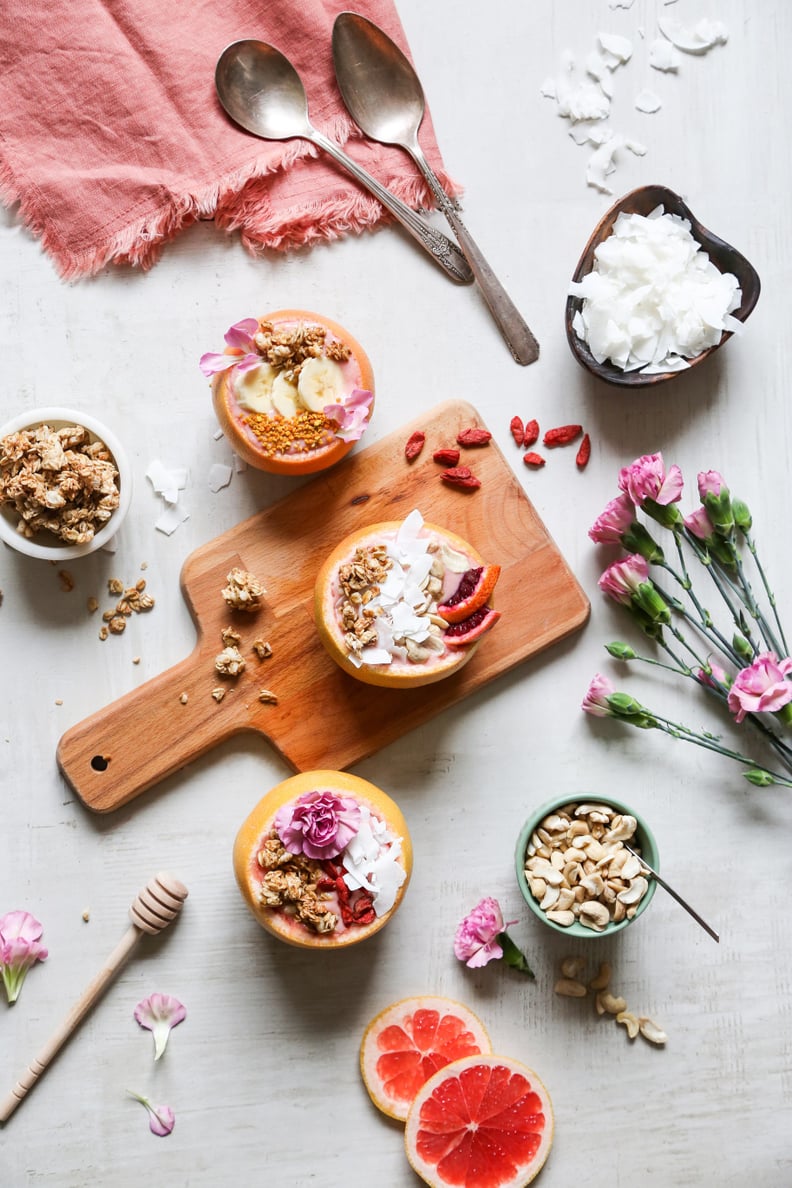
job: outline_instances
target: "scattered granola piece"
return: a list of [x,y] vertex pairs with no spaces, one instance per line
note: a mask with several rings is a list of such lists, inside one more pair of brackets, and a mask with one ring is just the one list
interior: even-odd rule
[[113,596],[117,596],[123,593],[124,585],[120,579],[116,578],[109,578],[107,582],[108,593]]
[[258,639],[252,643],[252,650],[257,656],[259,660],[263,660],[272,656],[272,648],[269,642]]
[[62,706],[63,704],[63,700],[59,698],[55,700],[55,705],[58,706]]
[[181,693],[179,700],[182,705],[186,705],[188,701],[188,694],[186,691]]
[[90,913],[89,909],[85,909],[82,914],[83,921],[87,923],[90,919]]
[[230,626],[226,626],[221,632],[221,639],[224,645],[227,646],[238,645],[241,641],[241,634],[235,630]]
[[107,626],[103,625],[99,631],[99,638],[103,641],[107,639],[109,634]]
[[143,571],[147,570],[148,566],[148,562],[146,561],[142,561],[140,567],[141,571]]
[[68,570],[58,570],[58,576],[62,589],[66,592],[71,592],[74,588],[75,584],[73,576]]
[[98,599],[94,596],[90,596],[87,600],[87,608],[89,613],[93,614],[98,610],[99,604]]
[[278,696],[268,689],[262,689],[259,691],[258,698],[259,702],[266,704],[278,704]]
[[212,696],[215,701],[219,704],[224,698],[226,693],[226,689],[222,687],[215,687],[212,691]]
[[222,590],[222,595],[228,606],[235,610],[250,612],[257,611],[260,607],[262,598],[266,593],[266,589],[256,576],[249,572],[236,567],[228,573],[227,578],[228,585]]
[[141,659],[140,656],[137,656],[132,658],[132,662],[135,666],[139,664]]
[[241,674],[244,670],[246,666],[245,660],[239,651],[235,646],[228,646],[215,659],[215,670],[222,675],[235,677]]
[[122,634],[126,627],[126,619],[121,615],[113,615],[107,624],[110,634]]

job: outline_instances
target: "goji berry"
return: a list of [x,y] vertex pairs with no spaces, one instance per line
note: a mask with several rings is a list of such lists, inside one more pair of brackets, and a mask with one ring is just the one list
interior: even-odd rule
[[434,451],[433,458],[434,461],[448,467],[453,467],[457,465],[460,455],[460,450],[451,448],[445,448]]
[[456,438],[458,444],[467,448],[484,446],[488,444],[491,439],[492,435],[489,431],[479,428],[471,427],[461,431]]
[[590,459],[591,449],[591,444],[589,434],[585,433],[576,456],[576,464],[579,469],[584,469]]
[[330,891],[334,890],[336,885],[334,879],[327,876],[322,876],[317,882],[316,886],[318,891]]
[[522,444],[526,447],[533,445],[538,439],[540,430],[538,421],[534,419],[526,422],[524,436]]
[[529,452],[524,455],[523,460],[526,465],[537,468],[545,466],[545,459],[540,454],[533,452]]
[[469,468],[464,466],[444,470],[440,478],[448,484],[462,489],[471,490],[477,489],[481,486],[481,482],[477,477],[473,475]]
[[424,446],[426,439],[425,433],[421,431],[414,431],[406,443],[404,449],[405,458],[409,461],[413,461],[421,452]]
[[510,431],[518,447],[524,445],[525,428],[521,419],[519,416],[515,416],[511,419],[510,426]]
[[560,446],[568,444],[575,440],[579,436],[582,431],[582,426],[578,424],[570,424],[561,426],[548,430],[545,434],[543,440],[544,445],[550,447]]

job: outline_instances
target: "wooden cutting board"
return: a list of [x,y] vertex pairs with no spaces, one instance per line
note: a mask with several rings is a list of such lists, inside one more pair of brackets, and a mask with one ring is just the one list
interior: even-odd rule
[[[432,450],[453,445],[460,429],[484,424],[471,404],[450,400],[379,442],[354,454],[277,503],[194,551],[182,566],[181,587],[198,632],[193,654],[67,731],[60,740],[56,757],[66,780],[88,807],[101,813],[114,810],[234,734],[247,730],[263,734],[295,770],[348,768],[582,626],[590,613],[588,602],[496,444],[462,451],[462,459],[483,482],[479,491],[464,492],[443,483]],[[313,622],[313,585],[320,563],[346,534],[377,521],[403,519],[413,508],[471,542],[487,561],[503,566],[494,599],[503,615],[466,667],[443,681],[412,690],[382,689],[366,685],[345,674],[328,656],[318,638]],[[220,593],[234,565],[255,573],[267,587],[266,606],[253,616],[230,613]],[[229,624],[240,632],[247,668],[236,681],[217,678],[213,660],[222,649],[221,630]],[[425,450],[413,464],[406,463],[403,444],[416,428],[426,432]],[[259,638],[271,643],[272,657],[259,662],[249,648]],[[277,705],[258,701],[262,688],[277,694]],[[222,702],[214,701],[211,690],[222,684],[228,690]]]

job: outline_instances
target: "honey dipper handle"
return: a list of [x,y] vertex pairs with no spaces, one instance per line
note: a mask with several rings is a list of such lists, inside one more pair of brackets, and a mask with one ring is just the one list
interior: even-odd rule
[[136,926],[131,925],[109,956],[100,972],[93,978],[60,1026],[30,1063],[6,1098],[0,1104],[0,1123],[5,1123],[97,1001],[128,958],[137,942],[144,935]]

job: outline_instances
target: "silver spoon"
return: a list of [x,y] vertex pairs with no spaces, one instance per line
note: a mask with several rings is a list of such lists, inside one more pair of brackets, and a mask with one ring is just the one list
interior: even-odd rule
[[215,71],[215,84],[219,101],[231,119],[247,131],[263,139],[278,140],[301,138],[310,141],[328,153],[374,195],[434,258],[454,280],[460,283],[470,283],[472,276],[467,261],[457,246],[378,182],[347,155],[338,145],[312,126],[309,119],[306,93],[299,75],[286,57],[268,43],[246,38],[231,44],[220,54]]
[[399,146],[409,153],[422,173],[455,233],[489,308],[515,360],[524,366],[538,359],[539,348],[534,336],[460,219],[453,204],[423,154],[417,134],[425,113],[425,97],[420,81],[408,59],[387,35],[369,20],[353,12],[343,12],[335,20],[332,41],[336,78],[347,109],[367,136],[380,142]]
[[626,842],[622,842],[625,849],[637,858],[645,869],[655,880],[661,886],[684,908],[715,941],[719,943],[719,934],[712,928],[703,919],[668,883],[647,863],[643,857],[629,846]]

